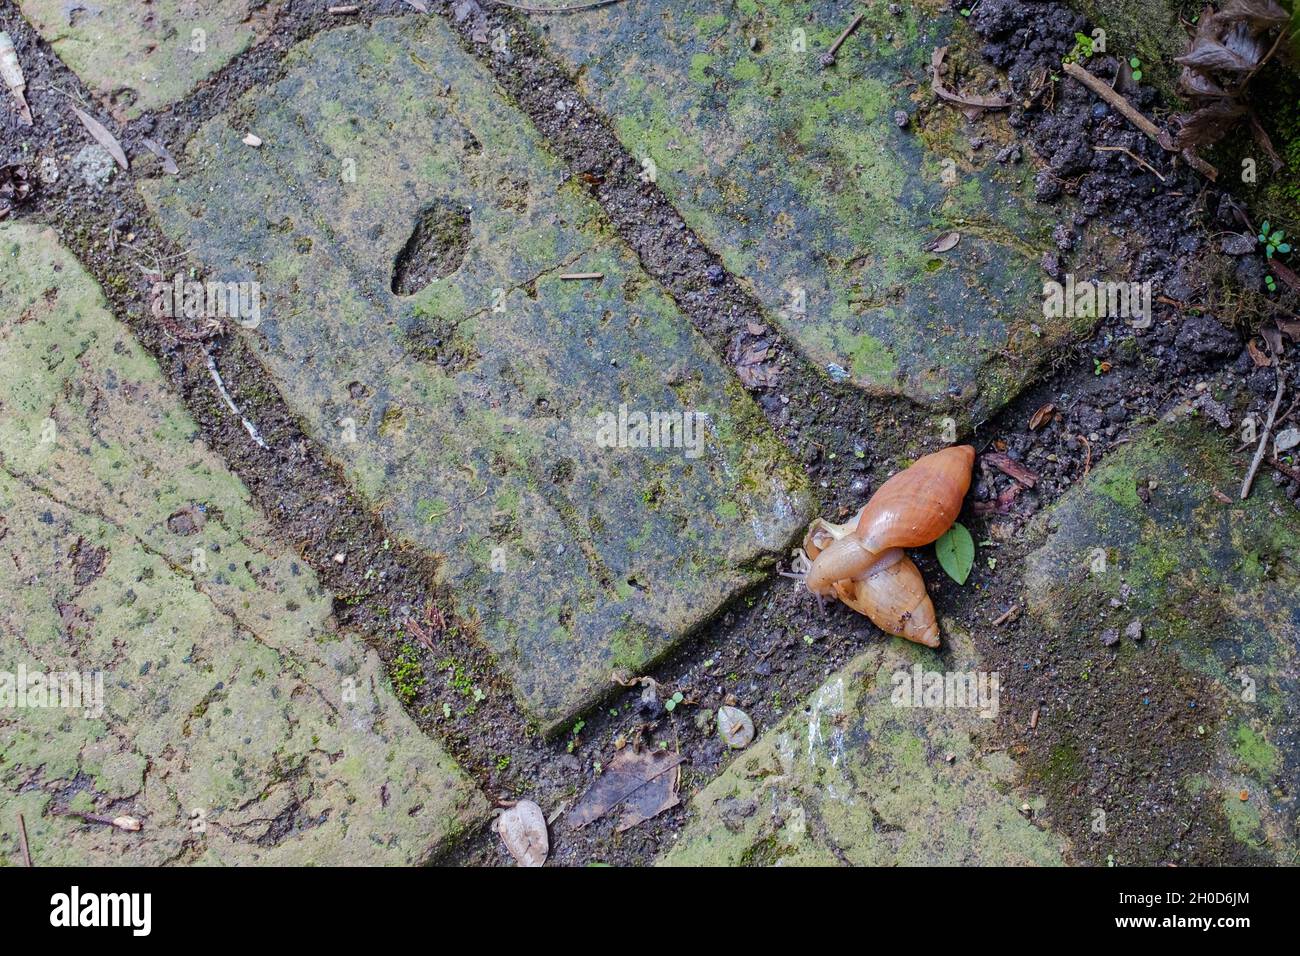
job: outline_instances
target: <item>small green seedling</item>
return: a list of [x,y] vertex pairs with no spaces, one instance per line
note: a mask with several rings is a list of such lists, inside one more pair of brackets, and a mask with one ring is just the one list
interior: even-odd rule
[[1063,59],[1063,63],[1079,62],[1091,58],[1095,51],[1093,38],[1085,34],[1076,32],[1075,37],[1076,42],[1074,47]]
[[683,702],[684,698],[683,694],[679,691],[673,694],[672,697],[665,701],[665,709],[669,712],[674,711],[677,706]]
[[1264,279],[1267,290],[1271,293],[1275,293],[1277,290],[1276,282],[1273,276],[1269,273]]
[[585,720],[580,719],[574,725],[571,732],[571,736],[567,746],[567,752],[572,753],[578,744],[579,740],[579,735],[585,726]]
[[1134,82],[1141,82],[1143,75],[1141,68],[1141,60],[1135,56],[1129,59],[1129,65],[1131,69]]
[[1288,254],[1291,250],[1291,245],[1285,241],[1285,232],[1279,229],[1270,231],[1270,222],[1264,221],[1258,236],[1258,241],[1265,246],[1266,258],[1271,259],[1277,254]]

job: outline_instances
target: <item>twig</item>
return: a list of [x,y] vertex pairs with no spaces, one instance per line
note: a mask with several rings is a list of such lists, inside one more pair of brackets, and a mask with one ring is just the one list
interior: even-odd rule
[[204,351],[207,367],[219,393],[232,413],[239,418],[243,426],[255,443],[264,449],[269,449],[256,426],[242,415],[226,388],[216,366],[213,356],[205,347]]
[[1091,446],[1089,440],[1082,434],[1078,434],[1077,439],[1084,444],[1086,454],[1083,474],[1086,478],[1089,472],[1091,463]]
[[1167,179],[1157,170],[1139,156],[1128,149],[1120,146],[1095,146],[1094,151],[1120,152],[1130,157],[1141,166],[1159,178],[1163,183]]
[[1267,450],[1268,440],[1272,429],[1283,397],[1285,386],[1285,375],[1280,367],[1277,371],[1277,390],[1264,427],[1259,439],[1259,443],[1243,482],[1240,497],[1241,501],[1247,499],[1250,493],[1255,476],[1263,460]]
[[528,13],[551,14],[563,14],[583,11],[611,5],[622,1],[620,0],[590,0],[590,2],[557,7],[538,7],[526,5],[505,0],[491,0],[495,5],[502,6]]
[[49,811],[55,815],[76,817],[85,821],[114,827],[126,831],[137,832],[143,828],[140,819],[128,816],[121,816],[114,818],[68,809],[53,808]]
[[1173,152],[1178,152],[1188,164],[1212,181],[1217,180],[1218,170],[1195,154],[1190,148],[1179,151],[1164,132],[1149,119],[1129,103],[1127,99],[1099,78],[1077,63],[1064,63],[1063,69],[1070,76],[1082,83],[1105,101],[1161,147]]
[[1016,615],[1019,609],[1017,605],[1013,604],[1004,612],[992,621],[992,626],[1000,626],[1010,620]]
[[30,850],[24,816],[20,813],[18,816],[21,846],[25,865],[28,869],[33,867],[33,863]]
[[858,14],[850,24],[844,29],[825,54],[821,58],[820,62],[823,67],[831,67],[836,61],[836,54],[845,41],[858,27],[864,19],[865,14]]
[[1268,460],[1269,464],[1280,473],[1295,481],[1300,481],[1300,470],[1284,463],[1274,456],[1270,456]]
[[560,280],[600,280],[604,278],[604,274],[599,272],[578,272],[574,273],[566,273],[559,276]]

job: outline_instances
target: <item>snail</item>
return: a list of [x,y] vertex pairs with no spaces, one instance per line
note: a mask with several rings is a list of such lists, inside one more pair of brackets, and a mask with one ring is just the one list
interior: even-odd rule
[[954,523],[970,484],[975,452],[970,445],[950,447],[923,457],[886,481],[851,521],[839,525],[818,518],[810,525],[802,551],[805,585],[820,597],[836,597],[888,633],[932,647],[939,646],[938,624],[920,572],[902,549],[923,546],[940,538]]

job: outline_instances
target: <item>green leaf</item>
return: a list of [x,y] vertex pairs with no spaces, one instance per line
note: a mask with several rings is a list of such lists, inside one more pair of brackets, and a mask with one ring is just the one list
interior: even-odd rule
[[1135,69],[1132,73],[1132,77],[1135,82],[1140,82],[1143,76],[1142,70]]
[[1270,230],[1270,225],[1269,221],[1263,221],[1261,228],[1262,238],[1266,237]]
[[1131,68],[1136,69],[1141,66],[1141,62],[1139,58],[1135,57],[1131,57],[1129,63]]
[[975,544],[969,532],[961,523],[957,522],[941,537],[936,542],[935,546],[937,559],[944,571],[959,584],[965,584],[973,565],[975,556]]
[[1284,254],[1291,252],[1291,245],[1288,243],[1283,243],[1277,246],[1277,251]]

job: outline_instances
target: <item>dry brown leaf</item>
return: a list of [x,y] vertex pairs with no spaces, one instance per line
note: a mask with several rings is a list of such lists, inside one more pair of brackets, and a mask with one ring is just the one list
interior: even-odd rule
[[618,752],[567,817],[575,830],[595,821],[620,805],[625,811],[615,830],[622,832],[678,804],[678,768],[683,759],[680,754],[646,749],[638,751],[629,748]]
[[932,88],[941,99],[961,105],[981,109],[1002,109],[1011,106],[1011,100],[1002,97],[977,95],[961,95],[947,89],[940,78],[941,68],[948,49],[945,45],[935,49],[932,54],[931,65]]
[[544,864],[549,853],[549,839],[546,820],[539,806],[531,800],[522,800],[501,814],[496,821],[496,829],[504,844],[519,865],[527,867],[538,867]]
[[107,150],[118,165],[124,170],[129,169],[129,164],[126,155],[119,142],[105,126],[91,116],[74,105],[71,109],[94,139]]
[[997,469],[1014,480],[1028,488],[1034,488],[1040,476],[1029,469],[1003,452],[992,452],[983,454],[981,461]]
[[732,749],[743,749],[751,743],[755,735],[755,728],[752,720],[744,711],[732,706],[723,706],[717,710],[717,720],[720,734],[724,742]]
[[1034,431],[1042,427],[1050,421],[1056,410],[1054,403],[1046,403],[1039,408],[1030,418],[1028,425],[1029,431]]
[[141,143],[161,160],[165,172],[170,175],[175,175],[179,173],[179,167],[167,149],[161,144],[149,138],[142,138]]
[[925,251],[937,253],[942,253],[952,250],[960,241],[962,235],[954,230],[944,233],[932,240],[924,246]]
[[1272,359],[1261,350],[1256,344],[1253,338],[1247,342],[1247,351],[1256,367],[1270,367],[1273,363]]

